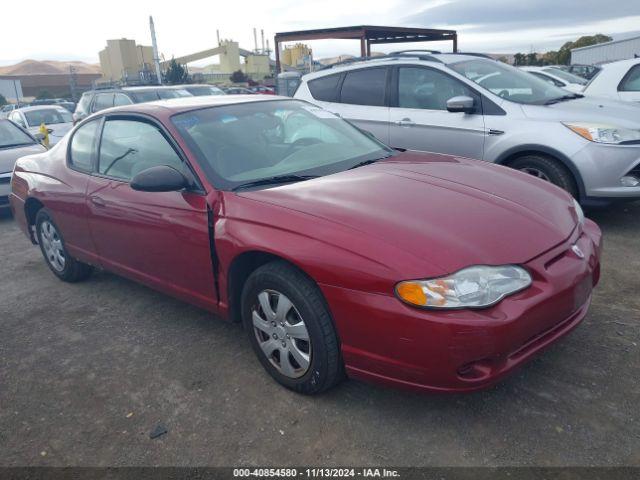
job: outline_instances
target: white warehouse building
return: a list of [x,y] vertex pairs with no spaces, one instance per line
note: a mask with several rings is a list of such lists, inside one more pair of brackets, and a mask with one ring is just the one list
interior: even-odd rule
[[640,57],[640,36],[629,38],[573,49],[571,51],[571,64],[579,64],[590,65],[607,63],[615,61]]

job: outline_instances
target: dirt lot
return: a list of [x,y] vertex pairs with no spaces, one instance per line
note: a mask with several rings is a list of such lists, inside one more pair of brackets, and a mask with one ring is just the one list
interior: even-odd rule
[[[296,465],[313,464],[346,465],[640,465],[640,202],[590,213],[605,231],[605,249],[602,280],[583,326],[496,388],[472,395],[416,395],[349,381],[317,398],[302,397],[277,386],[261,368],[240,328],[214,318],[202,311],[111,274],[99,273],[83,284],[70,285],[59,281],[48,271],[37,247],[31,246],[9,217],[0,220],[1,265],[0,294],[0,465]],[[160,422],[169,432],[153,441],[148,433]]]

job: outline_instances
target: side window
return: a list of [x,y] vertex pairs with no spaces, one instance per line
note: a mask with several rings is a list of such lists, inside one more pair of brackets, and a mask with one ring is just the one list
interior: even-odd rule
[[383,106],[384,102],[386,86],[386,68],[369,68],[365,69],[352,71],[347,72],[342,86],[340,102],[350,104],[377,106]]
[[74,134],[71,141],[69,163],[76,169],[88,172],[92,171],[92,156],[94,149],[94,144],[98,131],[99,121],[92,121],[78,128]]
[[184,163],[158,128],[152,124],[136,120],[106,120],[102,135],[99,156],[99,173],[126,181],[130,180],[138,173],[148,168],[161,165],[167,165],[182,171]]
[[81,97],[79,102],[77,106],[77,110],[80,112],[88,112],[90,102],[91,98],[91,94],[83,94]]
[[329,102],[335,102],[337,95],[337,88],[340,78],[340,74],[331,75],[313,80],[308,82],[308,87],[313,98],[317,100]]
[[532,71],[528,73],[530,73],[551,84],[558,87],[563,87],[566,85],[557,80],[540,73],[538,72]]
[[128,105],[133,103],[129,97],[127,95],[119,93],[114,94],[114,106],[119,106]]
[[92,112],[97,112],[104,109],[109,108],[113,106],[114,97],[114,93],[101,93],[97,94],[93,105]]
[[400,67],[398,81],[398,106],[404,108],[410,108],[436,110],[446,110],[446,103],[450,98],[463,95],[478,98],[473,92],[461,82],[439,71],[427,68],[413,67]]
[[626,75],[620,85],[619,91],[640,92],[640,64],[633,66],[630,70]]

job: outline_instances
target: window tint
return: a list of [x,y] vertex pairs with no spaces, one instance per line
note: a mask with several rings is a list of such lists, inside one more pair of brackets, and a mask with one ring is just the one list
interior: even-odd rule
[[126,95],[120,93],[116,93],[114,97],[114,106],[119,106],[132,104],[132,102],[130,98]]
[[309,90],[314,99],[322,101],[332,102],[336,101],[338,83],[341,75],[331,75],[313,80],[308,83]]
[[398,88],[398,107],[437,110],[446,110],[446,103],[450,98],[461,95],[475,97],[472,91],[459,81],[437,70],[415,67],[401,67],[399,71]]
[[77,129],[72,138],[71,142],[69,163],[75,168],[85,171],[91,171],[92,154],[94,145],[94,141],[98,131],[99,121],[91,121]]
[[384,102],[386,83],[386,68],[372,68],[347,72],[342,86],[341,95],[341,103],[376,106],[383,106]]
[[640,65],[636,65],[628,72],[620,86],[619,91],[631,91],[636,92],[640,91]]
[[113,106],[113,97],[114,97],[113,93],[100,93],[102,94],[97,94],[94,102],[92,112],[96,112]]
[[149,123],[133,120],[109,120],[105,123],[101,141],[99,159],[99,173],[127,181],[128,181],[141,171],[154,166],[167,165],[182,171],[183,165],[180,158],[157,127]]

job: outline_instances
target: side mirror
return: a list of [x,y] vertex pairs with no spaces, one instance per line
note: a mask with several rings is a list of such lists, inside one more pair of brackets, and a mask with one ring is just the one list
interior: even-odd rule
[[185,176],[177,170],[169,166],[163,165],[149,168],[142,171],[135,175],[130,182],[130,186],[134,190],[150,192],[162,192],[179,191],[187,187],[189,183]]
[[454,113],[472,113],[476,110],[474,104],[475,102],[473,98],[468,96],[457,96],[451,98],[446,102],[446,106],[448,111]]

